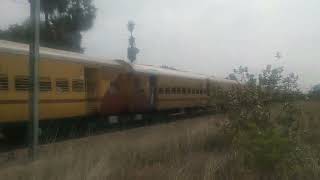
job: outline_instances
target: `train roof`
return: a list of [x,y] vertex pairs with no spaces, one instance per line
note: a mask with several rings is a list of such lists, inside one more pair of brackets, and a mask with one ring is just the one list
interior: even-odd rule
[[[94,65],[108,66],[115,67],[119,67],[117,68],[123,67],[123,62],[120,62],[123,60],[111,60],[104,58],[100,58],[87,56],[83,54],[79,53],[55,49],[43,47],[40,47],[40,57],[64,61]],[[20,43],[9,41],[4,40],[0,40],[0,52],[16,54],[29,55],[29,45],[27,44]]]
[[134,70],[135,71],[139,73],[153,74],[156,75],[170,76],[187,78],[194,79],[207,79],[208,77],[208,76],[201,74],[194,73],[187,71],[180,70],[174,69],[163,68],[161,67],[151,65],[133,64],[132,66]]
[[238,82],[234,80],[225,79],[225,78],[214,77],[210,77],[209,79],[210,81],[224,83],[229,84],[233,84],[237,83],[238,85]]
[[210,81],[221,83],[230,84],[236,84],[237,82],[233,80],[228,80],[228,79],[211,76],[206,75],[183,70],[173,69],[164,68],[156,66],[150,65],[137,64],[133,64],[132,66],[134,71],[140,73],[150,74],[168,76],[178,77],[194,79],[199,79],[203,80],[207,79]]
[[[104,58],[93,57],[89,56],[79,53],[49,48],[44,47],[40,47],[40,57],[45,58],[53,59],[57,60],[91,65],[95,65],[105,67],[118,68],[126,70],[133,71],[140,73],[168,76],[187,78],[194,79],[202,79],[200,80],[208,79],[212,81],[215,81],[227,83],[237,83],[234,81],[221,78],[211,77],[206,75],[198,73],[193,73],[193,72],[175,69],[170,69],[152,65],[134,64],[130,64],[123,60],[112,60]],[[4,40],[0,40],[0,52],[16,54],[29,55],[29,45],[27,44],[20,43],[9,41]]]

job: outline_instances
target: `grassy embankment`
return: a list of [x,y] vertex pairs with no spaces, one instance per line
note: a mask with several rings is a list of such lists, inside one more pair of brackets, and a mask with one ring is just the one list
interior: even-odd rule
[[[85,179],[137,179],[141,180],[146,179],[214,179],[254,179],[254,172],[245,173],[241,176],[237,173],[239,169],[231,159],[232,155],[231,151],[224,148],[223,143],[218,141],[221,139],[217,133],[222,122],[225,122],[226,117],[222,116],[207,116],[209,117],[194,118],[189,120],[136,129],[88,138],[50,145],[41,149],[41,155],[39,160],[33,163],[25,164],[19,164],[7,167],[0,170],[0,179],[16,180],[21,179],[37,179],[41,180],[60,179],[68,179],[72,180]],[[320,146],[320,102],[310,102],[300,104],[303,108],[303,127],[308,135],[306,140],[318,150]]]

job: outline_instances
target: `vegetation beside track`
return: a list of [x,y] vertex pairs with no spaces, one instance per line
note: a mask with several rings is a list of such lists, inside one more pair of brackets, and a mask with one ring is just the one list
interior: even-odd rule
[[211,173],[211,168],[220,166],[222,161],[224,161],[226,154],[219,149],[215,149],[216,145],[214,141],[217,129],[225,120],[225,116],[206,116],[154,126],[145,127],[103,135],[93,136],[87,138],[54,144],[48,145],[48,148],[42,149],[40,160],[26,165],[19,164],[4,168],[0,172],[1,177],[5,179],[18,179],[22,177],[25,179],[148,179],[152,178],[159,179],[163,179],[179,177],[184,180],[189,176],[194,178],[203,176]]
[[240,67],[230,76],[246,85],[244,86],[235,88],[224,94],[227,99],[226,104],[229,116],[229,123],[224,126],[220,134],[224,143],[232,153],[232,157],[227,166],[233,170],[227,174],[231,174],[238,179],[259,179],[263,180],[284,179],[319,179],[320,175],[320,160],[318,142],[313,140],[317,139],[317,134],[314,127],[319,127],[320,121],[320,117],[317,109],[320,107],[320,103],[314,99],[310,100],[307,96],[301,93],[297,85],[298,76],[292,73],[286,76],[282,74],[283,68],[273,68],[268,66],[258,77],[249,73],[247,68]]
[[[249,170],[245,170],[241,163],[240,157],[235,155],[235,150],[228,145],[224,136],[219,129],[224,126],[228,119],[224,116],[210,116],[193,118],[188,120],[175,122],[153,126],[144,127],[101,135],[92,136],[76,140],[47,145],[41,151],[39,160],[32,163],[18,162],[15,164],[4,167],[0,170],[0,176],[4,179],[83,179],[200,179],[256,179],[258,172],[253,169]],[[315,165],[315,161],[320,157],[314,152],[320,152],[320,135],[317,128],[320,127],[320,115],[318,109],[320,105],[319,101],[302,102],[300,104],[303,108],[303,132],[305,132],[304,140],[311,148],[306,153],[313,155],[311,165]],[[300,173],[305,175],[305,179],[315,179],[319,178],[320,172],[317,165],[313,169],[308,168],[302,169]],[[17,153],[16,156],[24,156],[27,154]]]

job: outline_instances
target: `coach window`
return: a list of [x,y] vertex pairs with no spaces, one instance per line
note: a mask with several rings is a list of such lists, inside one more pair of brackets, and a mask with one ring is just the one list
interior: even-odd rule
[[16,76],[15,79],[15,87],[16,91],[28,91],[30,86],[29,79],[29,77],[27,76]]
[[204,88],[203,93],[205,95],[207,95],[207,92]]
[[186,94],[186,89],[184,88],[182,88],[182,94]]
[[192,89],[192,94],[195,94],[195,89]]
[[172,88],[172,92],[171,90],[172,94],[176,94],[176,88]]
[[56,91],[59,92],[68,92],[69,90],[69,84],[67,79],[57,79],[56,82]]
[[163,88],[159,88],[158,91],[159,94],[163,94]]
[[197,89],[196,92],[196,94],[199,94],[199,89]]
[[177,88],[177,94],[181,94],[181,88]]
[[8,76],[3,74],[0,74],[0,91],[7,91],[9,86],[8,81]]
[[191,89],[189,87],[187,90],[187,94],[191,94]]
[[200,94],[202,95],[203,94],[203,90],[201,88],[200,90]]
[[42,77],[41,76],[39,85],[40,92],[47,92],[52,91],[52,86],[51,79],[48,77]]
[[84,92],[84,80],[78,79],[73,79],[72,82],[72,91],[75,92]]
[[170,88],[166,88],[165,90],[165,94],[168,94],[166,95],[170,94]]

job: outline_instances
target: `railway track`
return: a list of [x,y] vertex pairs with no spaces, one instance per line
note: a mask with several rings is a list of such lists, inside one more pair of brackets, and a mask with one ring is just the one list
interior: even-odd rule
[[[180,120],[183,120],[199,116],[203,116],[215,113],[217,112],[213,110],[202,110],[186,113],[178,113],[168,114],[168,116],[162,118],[158,118],[138,120],[130,123],[122,124],[119,123],[111,125],[105,128],[93,129],[86,132],[80,131],[71,132],[68,134],[60,133],[62,134],[57,134],[53,137],[42,137],[40,140],[40,145],[39,149],[41,152],[41,148],[54,143],[57,143],[69,140],[77,139],[109,133],[119,131],[123,131],[135,128],[138,128],[146,126],[151,126],[159,124],[168,123]],[[23,161],[23,160],[27,161],[28,150],[27,145],[19,142],[12,142],[5,140],[1,134],[0,137],[0,167],[4,164],[16,161]]]

